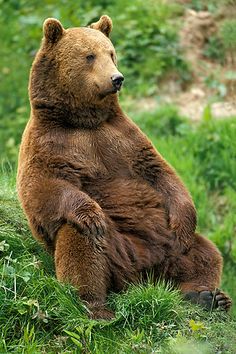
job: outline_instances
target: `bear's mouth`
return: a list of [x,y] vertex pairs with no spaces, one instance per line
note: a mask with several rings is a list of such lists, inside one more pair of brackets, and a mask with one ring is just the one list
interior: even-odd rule
[[121,85],[119,88],[115,87],[113,87],[110,89],[99,94],[99,97],[102,99],[108,96],[109,95],[115,94],[119,91],[121,90]]
[[120,84],[116,84],[116,86],[114,86],[114,88],[115,92],[116,92],[120,91],[122,86],[122,81]]
[[111,91],[111,93],[116,93],[121,90],[121,84],[120,87],[113,87]]

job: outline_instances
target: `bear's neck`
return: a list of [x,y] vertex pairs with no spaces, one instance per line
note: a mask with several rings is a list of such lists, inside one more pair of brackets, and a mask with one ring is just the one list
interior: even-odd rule
[[122,112],[119,104],[117,95],[112,95],[105,98],[99,103],[90,105],[81,103],[80,104],[60,102],[60,101],[55,102],[51,102],[47,100],[43,99],[37,99],[33,100],[32,104],[32,108],[34,112],[34,116],[43,123],[50,125],[50,124],[68,127],[87,129],[91,129],[99,127],[102,123],[106,121],[110,121]]

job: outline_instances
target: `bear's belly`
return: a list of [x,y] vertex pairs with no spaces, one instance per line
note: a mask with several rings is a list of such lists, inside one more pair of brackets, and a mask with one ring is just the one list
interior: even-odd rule
[[161,232],[161,230],[168,230],[168,221],[166,211],[164,207],[163,199],[162,195],[143,180],[139,180],[129,177],[118,177],[110,181],[103,181],[102,179],[94,180],[84,185],[83,190],[95,200],[99,203],[103,210],[113,221],[120,232],[129,232],[141,234],[156,234]]
[[[167,256],[169,250],[173,245],[175,238],[168,225],[168,217],[165,209],[162,195],[143,180],[125,176],[117,177],[109,181],[100,179],[86,185],[84,191],[99,203],[105,213],[112,221],[114,227],[110,235],[111,239],[108,247],[110,256],[109,260],[111,267],[116,275],[124,268],[125,275],[127,270],[125,265],[129,265],[128,268],[135,272],[139,272],[152,267],[157,264],[161,264]],[[119,271],[117,273],[117,261]]]

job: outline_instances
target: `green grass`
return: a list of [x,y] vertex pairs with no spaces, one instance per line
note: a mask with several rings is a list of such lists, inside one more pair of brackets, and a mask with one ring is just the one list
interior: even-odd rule
[[[129,287],[127,292],[120,294],[111,294],[108,300],[110,307],[116,311],[116,319],[110,322],[89,320],[87,310],[78,298],[76,290],[70,286],[59,284],[55,278],[53,260],[33,239],[28,229],[27,223],[17,202],[15,187],[15,171],[11,171],[9,165],[0,174],[0,318],[0,353],[106,353],[189,353],[190,347],[193,353],[235,353],[236,341],[236,312],[234,307],[231,314],[227,316],[221,313],[208,313],[183,301],[177,290],[172,289],[170,284],[142,284]],[[135,120],[149,136],[161,152],[176,169],[183,179],[191,192],[197,207],[199,218],[199,231],[203,233],[217,244],[225,258],[225,267],[223,279],[223,288],[236,300],[236,273],[235,269],[236,251],[234,235],[236,222],[235,216],[236,196],[234,185],[236,179],[233,159],[235,152],[233,138],[236,128],[236,119],[224,121],[209,120],[198,126],[192,125],[171,106],[165,106],[156,111],[135,115]]]

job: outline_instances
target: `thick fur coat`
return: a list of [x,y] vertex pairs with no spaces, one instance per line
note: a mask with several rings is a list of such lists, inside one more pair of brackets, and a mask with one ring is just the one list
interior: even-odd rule
[[[156,279],[162,278],[171,280],[187,295],[193,293],[199,303],[201,291],[210,293],[219,285],[222,267],[222,258],[212,243],[196,233],[196,211],[190,195],[172,167],[166,162],[136,125],[124,114],[118,103],[118,91],[124,78],[117,68],[115,49],[109,39],[112,23],[109,17],[103,16],[88,28],[73,28],[65,30],[57,19],[47,19],[44,24],[44,39],[32,66],[29,89],[31,108],[31,116],[24,133],[20,150],[17,182],[19,196],[33,234],[54,255],[57,276],[60,281],[69,282],[78,288],[81,298],[88,302],[93,317],[110,318],[112,314],[104,305],[108,291],[121,291],[128,282],[137,281],[151,269]],[[225,297],[225,307],[229,307],[229,299]]]

